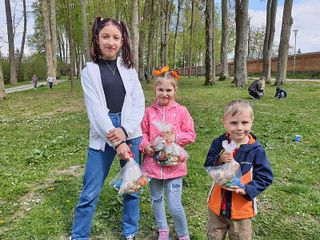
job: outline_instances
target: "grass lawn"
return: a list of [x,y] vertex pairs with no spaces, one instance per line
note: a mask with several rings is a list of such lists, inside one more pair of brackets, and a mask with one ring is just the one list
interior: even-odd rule
[[[275,176],[273,185],[259,196],[259,215],[253,219],[254,239],[319,239],[320,203],[320,160],[319,154],[320,136],[320,83],[309,82],[289,83],[284,87],[288,93],[288,98],[280,101],[273,98],[275,87],[267,85],[265,97],[258,101],[249,100],[247,90],[243,88],[236,88],[227,81],[219,81],[212,87],[203,87],[204,78],[182,78],[177,98],[179,102],[188,107],[195,121],[197,136],[196,143],[187,147],[191,157],[188,164],[188,176],[184,178],[184,189],[183,200],[188,220],[191,239],[206,239],[206,228],[207,210],[206,199],[211,183],[210,178],[202,166],[212,140],[224,131],[221,122],[224,105],[234,99],[239,98],[247,99],[252,103],[255,114],[253,133],[256,134],[267,151]],[[45,88],[9,94],[8,99],[0,103],[0,240],[18,239],[65,239],[69,235],[72,222],[73,209],[77,202],[81,190],[83,169],[85,163],[88,140],[88,123],[79,82],[77,80],[77,90],[75,94],[70,93],[70,81],[55,86],[52,92]],[[116,196],[116,192],[109,186],[109,182],[119,169],[117,159],[108,177],[97,208],[92,229],[92,239],[121,240],[121,199]],[[156,226],[151,212],[148,188],[141,195],[141,215],[139,239],[156,239]],[[152,85],[143,85],[148,105],[153,99]],[[295,134],[300,134],[302,138],[300,143],[295,143],[293,139]],[[169,218],[171,232],[174,236],[174,231],[171,218]]]

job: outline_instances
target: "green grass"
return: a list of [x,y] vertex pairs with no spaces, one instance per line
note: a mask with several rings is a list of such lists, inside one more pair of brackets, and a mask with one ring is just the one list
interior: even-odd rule
[[[265,96],[260,101],[249,100],[247,92],[246,88],[236,88],[227,81],[219,81],[212,87],[203,87],[204,78],[181,78],[177,100],[188,108],[195,121],[197,136],[196,143],[187,148],[191,156],[188,166],[188,176],[184,178],[184,189],[183,200],[188,220],[191,239],[206,239],[206,229],[207,209],[206,200],[211,181],[203,166],[204,159],[212,140],[224,131],[221,122],[224,105],[233,99],[240,98],[248,99],[253,105],[255,116],[253,131],[259,138],[266,150],[273,168],[275,177],[272,186],[259,196],[259,213],[253,221],[255,239],[318,239],[320,232],[319,224],[320,208],[319,180],[320,166],[319,156],[320,134],[319,108],[320,83],[309,82],[289,83],[284,87],[288,93],[288,98],[281,101],[273,98],[275,87],[267,86]],[[0,103],[0,238],[5,240],[14,239],[65,239],[69,234],[72,222],[73,209],[76,204],[81,190],[83,167],[85,163],[88,140],[88,124],[79,82],[77,80],[77,90],[75,94],[70,93],[70,82],[65,82],[55,86],[51,93],[45,88],[9,94],[8,99]],[[121,239],[121,199],[116,197],[116,192],[109,187],[109,182],[119,168],[116,160],[100,198],[92,229],[93,239]],[[141,196],[141,215],[139,239],[156,239],[156,226],[151,212],[148,187]],[[152,85],[143,85],[148,105],[153,99]],[[303,135],[300,143],[295,143],[293,139],[295,134]],[[174,233],[172,221],[169,216],[171,233]]]

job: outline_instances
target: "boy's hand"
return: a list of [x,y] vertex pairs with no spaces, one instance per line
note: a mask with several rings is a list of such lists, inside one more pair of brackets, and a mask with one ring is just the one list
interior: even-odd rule
[[151,144],[150,144],[148,145],[144,148],[145,155],[146,154],[148,156],[154,156],[155,155],[155,151]]
[[121,144],[117,146],[116,151],[117,151],[117,155],[123,160],[129,160],[130,158],[130,153],[129,155],[130,150],[129,146],[124,142],[122,143]]
[[125,134],[121,128],[115,128],[111,130],[110,130],[107,135],[108,140],[112,143],[114,144],[118,142],[121,142],[126,140],[126,136]]
[[237,193],[241,195],[245,195],[247,194],[245,190],[244,189],[239,187],[240,186],[232,186],[228,188],[226,187],[221,187],[228,191],[236,192]]
[[224,151],[220,156],[218,159],[218,163],[220,164],[232,161],[233,159],[233,154],[230,152],[228,152]]
[[159,135],[162,137],[166,140],[167,143],[171,143],[175,142],[176,138],[176,137],[175,133],[171,132],[163,132]]

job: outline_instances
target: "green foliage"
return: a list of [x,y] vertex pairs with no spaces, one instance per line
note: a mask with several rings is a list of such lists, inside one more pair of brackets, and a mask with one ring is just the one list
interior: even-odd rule
[[[191,157],[188,163],[188,174],[184,179],[184,189],[183,200],[188,220],[191,239],[199,240],[206,239],[206,227],[207,211],[206,198],[212,181],[202,166],[212,140],[224,131],[221,121],[224,105],[235,98],[247,99],[253,104],[255,119],[253,130],[267,151],[275,175],[273,185],[259,196],[259,215],[252,221],[256,240],[273,239],[317,239],[320,233],[318,226],[320,210],[319,177],[320,170],[319,145],[319,107],[320,83],[309,82],[297,83],[288,83],[284,87],[288,93],[287,99],[280,101],[273,98],[275,86],[266,85],[266,94],[261,100],[255,101],[248,98],[247,88],[235,88],[229,81],[220,81],[210,87],[203,87],[204,78],[182,78],[179,82],[179,90],[176,100],[188,108],[195,122],[197,138],[195,143],[187,147]],[[77,91],[74,95],[70,94],[70,83],[66,82],[55,86],[51,94],[47,88],[10,94],[8,100],[0,102],[0,190],[0,238],[5,240],[18,239],[64,239],[70,233],[73,211],[81,190],[83,168],[85,163],[89,126],[84,107],[79,81],[77,81]],[[119,169],[118,161],[116,160],[106,181],[95,215],[92,231],[92,236],[98,239],[121,240],[121,199],[116,197],[116,192],[109,187],[109,182]],[[146,187],[141,195],[141,215],[139,239],[156,239],[156,225],[150,208],[149,191]],[[152,84],[143,85],[146,97],[146,103],[150,104],[154,100]],[[293,139],[295,134],[299,134],[303,137],[300,143],[295,143]],[[168,215],[171,232],[175,236],[171,217]]]

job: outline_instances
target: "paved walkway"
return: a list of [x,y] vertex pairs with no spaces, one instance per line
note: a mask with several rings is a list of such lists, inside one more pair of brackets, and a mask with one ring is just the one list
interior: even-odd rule
[[[6,93],[10,93],[15,92],[28,90],[33,89],[33,84],[26,84],[28,85],[23,85],[15,87],[7,88],[5,89]],[[41,81],[43,82],[38,82],[37,87],[44,86],[48,85],[46,81]],[[57,80],[58,83],[64,82],[68,80],[63,79],[65,80]]]

